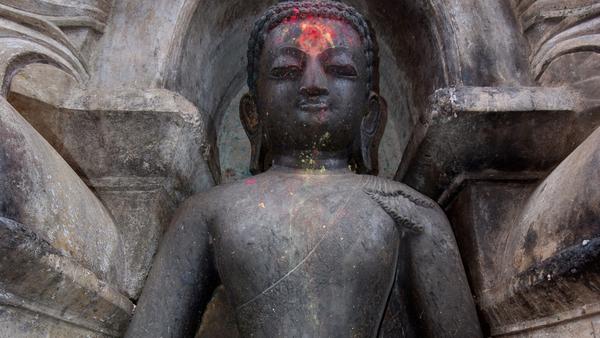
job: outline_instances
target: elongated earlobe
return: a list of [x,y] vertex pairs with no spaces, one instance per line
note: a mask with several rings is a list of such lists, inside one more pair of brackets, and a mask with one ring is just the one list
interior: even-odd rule
[[256,102],[254,98],[251,94],[247,93],[241,99],[239,109],[240,120],[245,131],[249,139],[251,146],[251,152],[250,171],[253,175],[262,172],[261,152],[263,135],[262,134],[262,126],[258,112]]
[[361,172],[372,175],[378,175],[378,151],[380,142],[384,132],[387,119],[387,104],[384,98],[380,96],[375,92],[371,92],[369,96],[368,108],[368,112],[363,119],[361,126],[361,142],[362,168]]

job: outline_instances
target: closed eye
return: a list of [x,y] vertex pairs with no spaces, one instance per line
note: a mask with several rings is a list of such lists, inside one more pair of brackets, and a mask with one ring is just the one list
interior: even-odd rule
[[350,65],[330,65],[326,67],[326,72],[329,74],[341,77],[352,78],[356,78],[358,74],[354,66]]
[[284,80],[288,80],[297,79],[301,74],[301,68],[297,66],[283,66],[281,67],[275,67],[271,70],[270,74],[272,78]]

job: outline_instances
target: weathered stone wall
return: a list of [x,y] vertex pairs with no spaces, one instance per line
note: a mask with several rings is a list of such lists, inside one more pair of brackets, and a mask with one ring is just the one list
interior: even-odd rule
[[[131,301],[138,297],[162,233],[177,205],[188,196],[214,185],[213,175],[209,168],[210,147],[206,121],[198,109],[178,94],[161,88],[154,79],[160,74],[157,60],[164,63],[165,56],[153,50],[146,56],[129,48],[136,44],[141,49],[150,46],[129,31],[120,29],[136,10],[134,4],[104,0],[54,1],[37,0],[15,1],[0,1],[0,71],[3,79],[2,106],[0,110],[1,149],[0,164],[0,209],[8,227],[0,239],[2,250],[0,284],[2,323],[0,336],[29,337],[120,336],[125,329],[133,308]],[[148,82],[131,78],[129,83],[123,71],[114,72],[121,64],[135,76],[151,78]],[[157,32],[170,32],[165,28],[172,17],[163,17],[156,20]],[[153,42],[169,53],[171,40],[166,37]],[[154,70],[132,69],[129,57],[135,59],[141,67]],[[123,36],[136,42],[122,49]],[[146,36],[149,32],[140,27],[139,33]],[[151,15],[157,8],[149,6]]]
[[454,228],[481,313],[491,335],[513,337],[563,336],[567,337],[594,336],[599,291],[597,287],[597,237],[600,232],[597,187],[598,128],[600,124],[598,101],[598,6],[597,1],[530,1],[511,2],[515,20],[511,26],[520,31],[518,53],[526,53],[526,64],[521,63],[522,80],[507,87],[485,82],[486,88],[463,87],[438,90],[416,127],[396,177],[439,201],[446,209]]

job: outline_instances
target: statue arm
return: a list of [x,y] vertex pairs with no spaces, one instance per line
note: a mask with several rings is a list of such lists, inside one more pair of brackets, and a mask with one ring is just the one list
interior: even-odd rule
[[474,303],[467,280],[453,232],[443,211],[437,205],[430,208],[420,208],[423,227],[423,231],[419,234],[409,236],[406,242],[409,246],[409,261],[407,265],[408,283],[410,297],[409,304],[412,304],[416,322],[416,330],[428,337],[482,337],[482,334]]
[[151,270],[136,308],[135,313],[125,336],[130,337],[193,337],[201,317],[201,313],[210,299],[217,279],[211,256],[207,219],[199,210],[198,206],[203,204],[196,199],[192,198],[179,209],[162,240]]
[[404,235],[401,244],[395,283],[380,332],[380,336],[425,337],[456,337],[469,338],[482,336],[475,306],[452,229],[444,213],[436,203],[403,184],[374,177],[368,177],[364,190],[394,221]]

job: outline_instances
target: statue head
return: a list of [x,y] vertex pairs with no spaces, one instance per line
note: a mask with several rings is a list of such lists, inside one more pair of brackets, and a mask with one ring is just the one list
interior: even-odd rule
[[249,92],[240,101],[240,118],[252,145],[251,172],[255,174],[267,170],[273,161],[285,160],[303,168],[318,169],[325,165],[349,167],[360,173],[376,174],[378,170],[378,147],[385,125],[387,112],[385,100],[379,95],[378,49],[375,36],[366,19],[353,8],[339,1],[283,1],[269,8],[255,24],[248,45],[248,82]]

